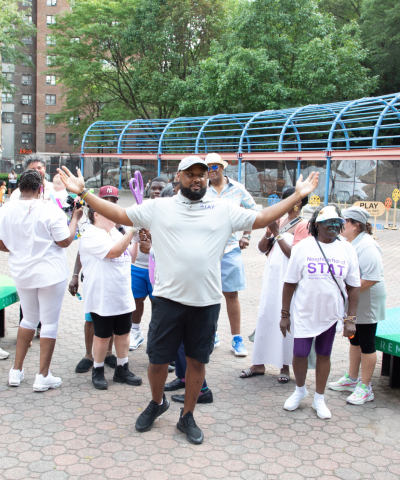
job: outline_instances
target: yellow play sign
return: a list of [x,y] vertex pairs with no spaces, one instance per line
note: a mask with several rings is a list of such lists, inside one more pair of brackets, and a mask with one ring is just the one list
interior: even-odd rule
[[400,191],[399,189],[395,189],[394,191],[393,189],[392,196],[393,199],[396,203],[400,198]]
[[386,209],[384,203],[375,201],[359,201],[353,204],[353,206],[355,206],[363,208],[368,211],[369,214],[374,217],[378,217],[384,214]]
[[309,204],[314,207],[315,207],[319,206],[321,201],[320,200],[319,196],[315,195],[312,195],[309,200]]

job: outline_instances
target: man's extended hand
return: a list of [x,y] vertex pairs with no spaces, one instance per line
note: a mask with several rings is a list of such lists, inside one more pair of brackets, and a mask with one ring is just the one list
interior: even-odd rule
[[141,252],[145,254],[149,254],[151,249],[152,245],[151,241],[148,239],[145,240],[140,242],[140,247],[139,245],[140,252]]
[[307,179],[303,181],[303,176],[301,175],[300,174],[299,178],[296,183],[295,191],[303,198],[310,194],[310,193],[314,191],[318,184],[319,173],[317,171],[317,173],[313,171],[308,177]]
[[63,166],[62,170],[58,168],[57,170],[60,175],[62,181],[67,189],[72,192],[78,194],[82,192],[85,188],[84,179],[79,168],[77,171],[78,177],[74,176],[67,167]]
[[240,241],[239,239],[239,245],[240,249],[244,249],[248,247],[249,245],[249,241],[246,237],[242,237]]

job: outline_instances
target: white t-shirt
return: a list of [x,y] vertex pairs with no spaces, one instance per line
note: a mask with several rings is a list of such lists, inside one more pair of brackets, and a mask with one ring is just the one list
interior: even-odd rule
[[135,311],[135,303],[131,288],[131,256],[127,248],[120,257],[111,259],[106,257],[116,241],[120,239],[123,235],[114,228],[108,233],[103,229],[90,225],[81,236],[79,250],[84,278],[83,285],[84,313],[96,313],[102,316],[118,315]]
[[[338,287],[330,274],[325,260],[314,237],[308,237],[293,247],[288,267],[283,282],[298,284],[292,299],[293,309],[294,338],[305,338],[314,337],[324,332],[343,317],[345,311],[343,299]],[[320,243],[334,275],[346,297],[346,284],[355,287],[360,287],[360,278],[357,254],[353,246],[347,242],[336,240],[332,243]]]
[[[46,181],[44,189],[44,197],[45,201],[50,199],[50,194],[54,195],[54,191],[53,184],[54,183]],[[11,201],[19,200],[21,193],[19,188],[15,189],[10,198],[10,202]]]
[[62,190],[51,192],[49,193],[53,193],[53,194],[56,199],[58,198],[63,206],[66,206],[64,203],[68,196],[68,193],[66,189],[62,189]]
[[251,230],[257,216],[257,212],[244,209],[224,200],[205,197],[199,202],[191,202],[179,192],[175,197],[151,200],[139,205],[135,205],[126,209],[126,213],[135,227],[144,227],[152,232],[152,243],[156,263],[154,296],[163,297],[190,306],[206,306],[221,303],[222,293],[220,263],[224,253],[225,246],[232,233],[242,230]]
[[26,288],[39,288],[56,284],[68,278],[68,269],[65,249],[58,246],[55,242],[67,239],[70,235],[65,213],[51,201],[39,200],[19,200],[5,204],[0,210],[0,238],[9,250],[9,264],[12,277],[17,287]]

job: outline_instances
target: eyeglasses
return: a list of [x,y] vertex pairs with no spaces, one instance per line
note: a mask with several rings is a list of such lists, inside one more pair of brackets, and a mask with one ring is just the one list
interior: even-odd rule
[[178,182],[171,182],[173,187],[174,188],[180,183]]
[[326,226],[331,227],[331,226],[340,227],[342,226],[342,224],[341,220],[337,219],[329,219],[320,223],[324,223]]
[[214,170],[212,171],[217,171],[219,167],[219,165],[213,165],[209,167],[208,170],[209,171]]

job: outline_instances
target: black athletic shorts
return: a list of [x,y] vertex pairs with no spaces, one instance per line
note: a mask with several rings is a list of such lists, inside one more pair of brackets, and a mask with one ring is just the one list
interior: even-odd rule
[[376,352],[375,339],[376,331],[377,327],[377,323],[373,324],[356,324],[356,332],[354,338],[350,339],[351,345],[356,346],[360,346],[362,353],[367,354],[371,354]]
[[129,333],[132,325],[132,312],[127,313],[119,315],[107,316],[101,316],[95,313],[91,313],[91,315],[94,328],[94,333],[96,337],[103,338],[107,338],[111,337],[113,333],[119,336]]
[[170,363],[175,360],[179,348],[183,340],[186,356],[205,364],[209,363],[209,358],[214,348],[215,337],[220,309],[220,304],[201,307],[184,305],[180,303],[160,297],[154,297],[152,304],[152,315],[148,333],[147,352],[150,363],[159,365]]

